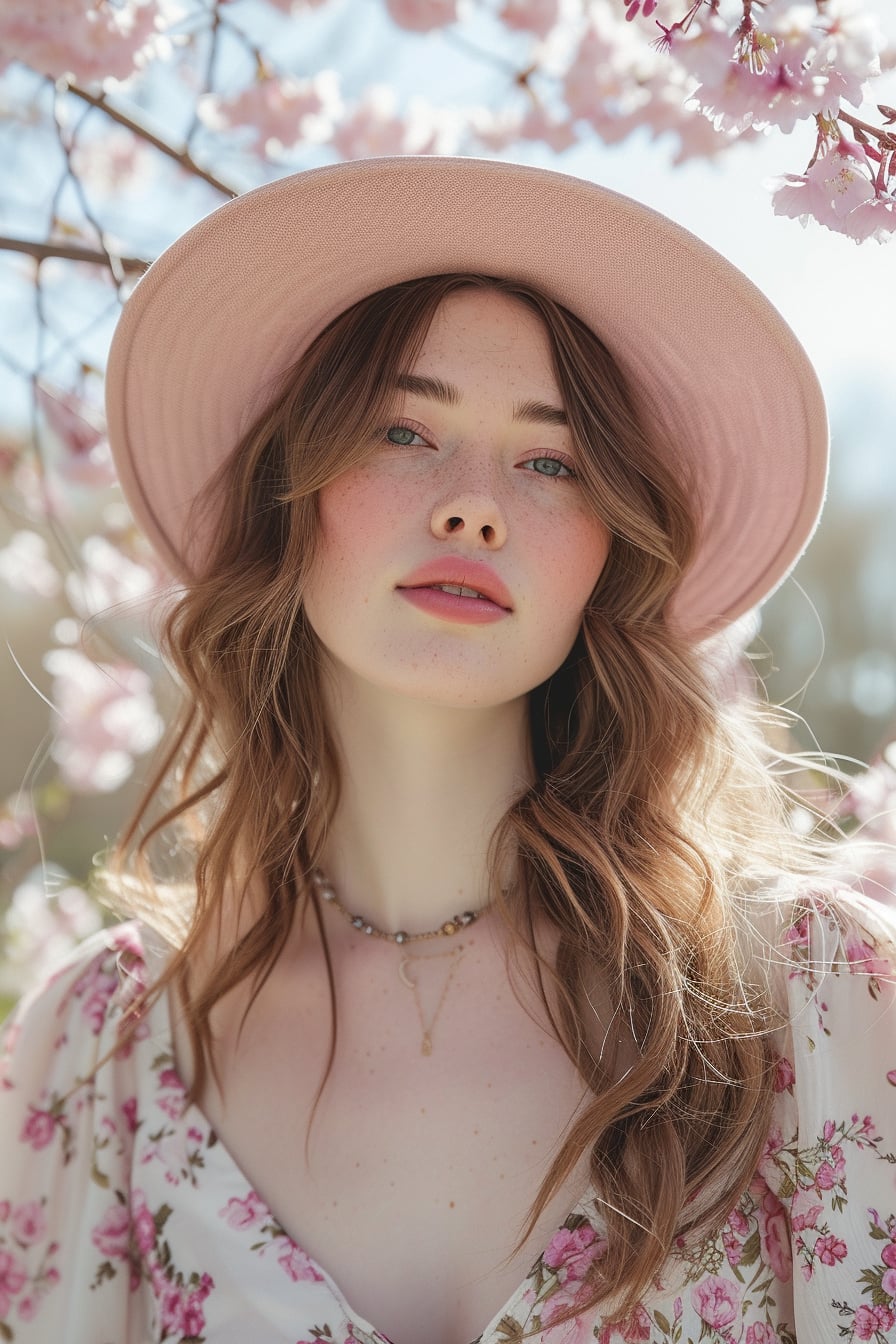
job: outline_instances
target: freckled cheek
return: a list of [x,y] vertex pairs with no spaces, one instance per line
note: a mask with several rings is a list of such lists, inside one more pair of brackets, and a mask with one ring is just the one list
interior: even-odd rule
[[350,472],[323,488],[319,500],[322,544],[321,557],[325,571],[342,586],[355,587],[368,576],[372,578],[394,554],[397,523],[404,514],[396,492],[379,479],[371,480],[368,473]]
[[534,571],[540,576],[555,616],[563,622],[570,615],[577,619],[588,600],[604,566],[609,550],[609,535],[602,527],[597,529],[589,522],[587,526],[559,528],[556,533],[546,535],[535,560]]

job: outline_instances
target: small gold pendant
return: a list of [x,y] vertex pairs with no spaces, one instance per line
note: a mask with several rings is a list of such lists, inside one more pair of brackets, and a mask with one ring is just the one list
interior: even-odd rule
[[432,1051],[432,1044],[430,1034],[428,1031],[424,1033],[422,1041],[421,1052],[424,1055],[431,1055]]

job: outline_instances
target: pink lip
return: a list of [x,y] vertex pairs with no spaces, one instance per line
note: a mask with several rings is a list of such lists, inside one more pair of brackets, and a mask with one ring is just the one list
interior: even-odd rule
[[444,620],[468,624],[486,624],[506,618],[509,611],[488,599],[467,597],[445,592],[437,588],[422,586],[397,589],[402,596],[421,609]]
[[[475,589],[497,607],[507,612],[513,610],[513,602],[509,592],[494,570],[486,564],[453,556],[443,556],[418,568],[397,586],[400,590],[421,589],[436,584],[447,584]],[[477,601],[483,606],[487,605],[479,599],[472,599],[441,593],[442,598],[454,596],[454,601],[470,603]]]

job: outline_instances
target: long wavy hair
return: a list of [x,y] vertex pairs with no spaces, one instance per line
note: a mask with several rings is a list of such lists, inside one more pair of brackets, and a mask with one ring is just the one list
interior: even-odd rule
[[[326,954],[331,1004],[329,1059],[315,1101],[311,1123],[335,1057],[338,1015],[329,946],[311,876],[340,793],[339,771],[322,692],[323,651],[303,612],[303,594],[317,549],[319,489],[371,454],[393,408],[395,374],[410,369],[442,300],[468,287],[509,295],[535,313],[546,330],[575,448],[583,496],[612,534],[609,557],[583,613],[579,636],[561,667],[528,697],[535,782],[510,805],[494,832],[490,852],[491,902],[508,928],[513,955],[534,973],[552,1030],[583,1079],[589,1098],[550,1166],[508,1261],[524,1246],[541,1213],[587,1152],[608,1246],[584,1283],[591,1296],[560,1319],[597,1307],[621,1319],[648,1289],[677,1240],[717,1231],[753,1175],[770,1121],[776,1010],[751,942],[752,912],[774,874],[808,865],[807,849],[788,824],[789,792],[769,767],[756,722],[718,692],[706,657],[669,617],[670,603],[698,543],[697,493],[674,446],[645,433],[623,375],[599,338],[573,314],[530,285],[475,273],[412,279],[366,297],[332,321],[295,364],[195,509],[213,512],[215,545],[202,572],[180,590],[160,622],[160,647],[180,690],[180,702],[137,810],[93,875],[106,899],[156,925],[176,948],[150,997],[174,983],[182,994],[195,1063],[191,1100],[200,1100],[215,1064],[209,1014],[220,998],[249,977],[249,1011],[298,919],[313,910]],[[238,878],[243,901],[250,879],[262,881],[264,913],[199,984],[186,974],[195,952],[220,918],[223,894]],[[599,1049],[591,995],[598,985],[637,1046],[635,1063],[622,1074],[610,1039]],[[173,846],[190,856],[187,882],[162,882],[152,846]],[[559,936],[553,964],[535,947],[534,917],[547,918]],[[496,877],[511,862],[522,880],[505,895]],[[544,993],[547,974],[558,998],[556,1013]]]

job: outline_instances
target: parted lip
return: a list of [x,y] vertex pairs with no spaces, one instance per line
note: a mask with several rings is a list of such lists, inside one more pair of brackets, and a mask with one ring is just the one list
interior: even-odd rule
[[474,589],[496,604],[509,611],[513,611],[513,603],[510,593],[493,569],[487,564],[454,556],[444,556],[423,565],[398,584],[399,588],[422,587],[437,584],[449,584]]

